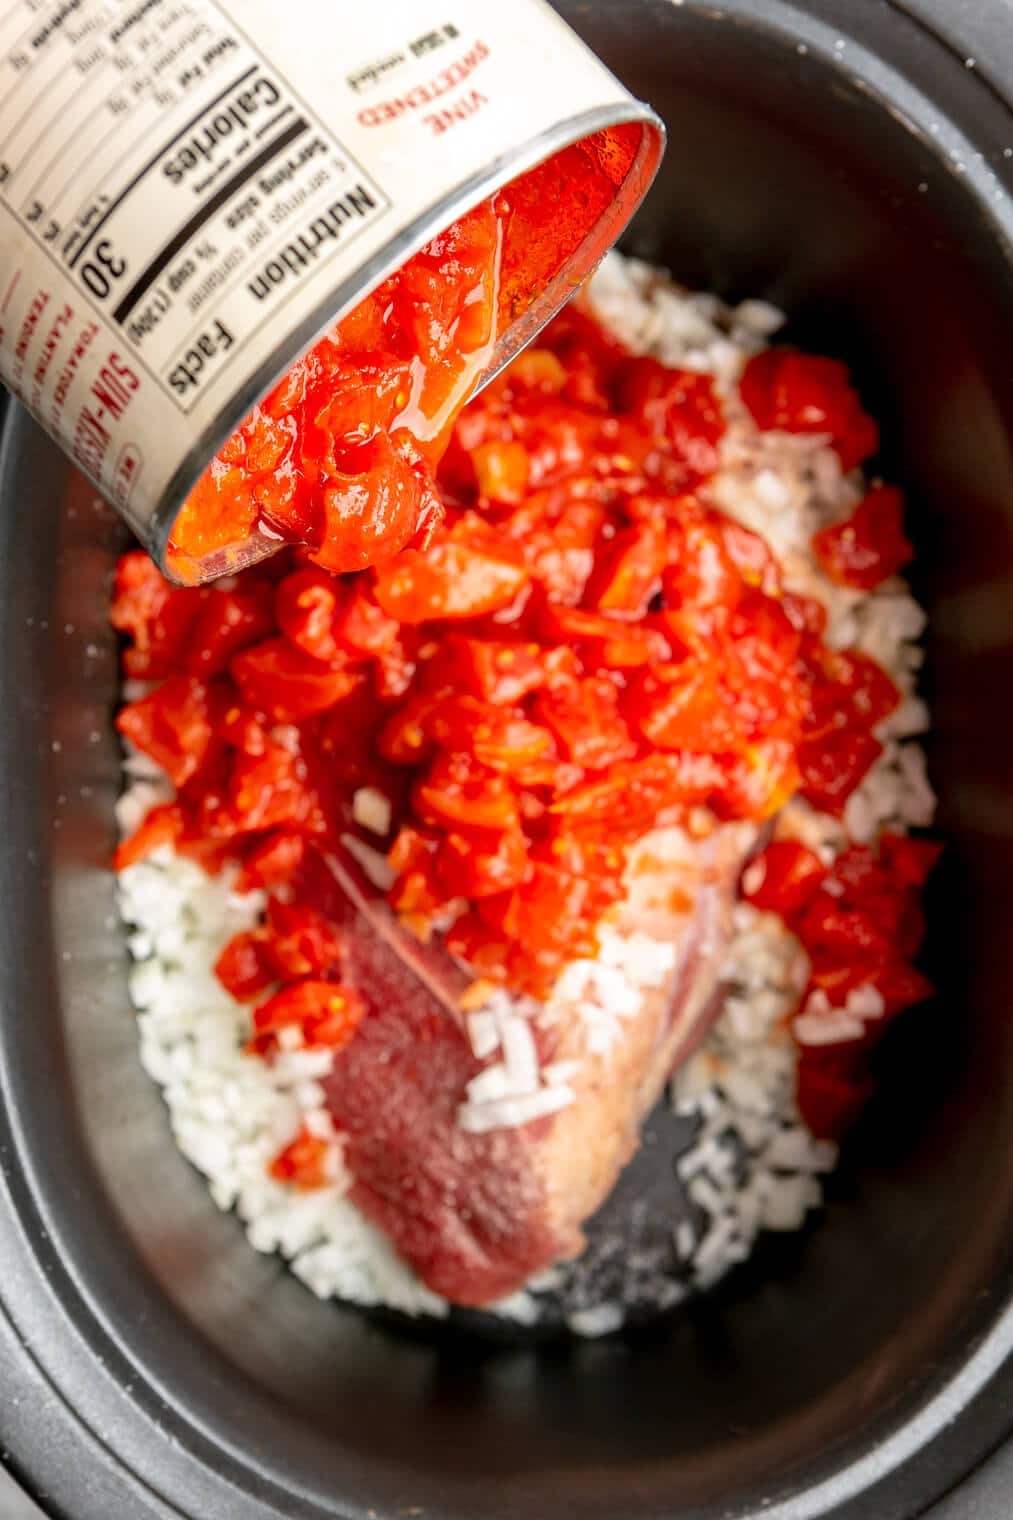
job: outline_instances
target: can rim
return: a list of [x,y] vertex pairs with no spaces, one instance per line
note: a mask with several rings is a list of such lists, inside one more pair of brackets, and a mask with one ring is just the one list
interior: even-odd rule
[[492,362],[479,380],[483,386],[551,319],[619,237],[641,203],[655,177],[665,148],[666,132],[662,120],[649,105],[630,97],[628,101],[592,108],[539,133],[463,181],[421,213],[314,309],[232,397],[213,425],[203,430],[171,477],[144,533],[145,545],[164,574],[173,579],[165,559],[172,528],[186,498],[213,456],[254,406],[320,337],[388,276],[396,271],[434,235],[495,191],[567,147],[607,127],[639,123],[644,127],[635,155],[608,208],[594,221],[584,238],[528,310],[509,327],[496,344]]

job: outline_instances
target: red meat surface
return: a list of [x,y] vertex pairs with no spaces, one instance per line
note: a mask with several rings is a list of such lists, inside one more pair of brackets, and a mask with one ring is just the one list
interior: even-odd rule
[[[457,1006],[459,981],[449,957],[410,945],[378,901],[362,909],[316,855],[305,866],[300,892],[347,929],[341,980],[364,1000],[368,1009],[355,1038],[341,1052],[325,1085],[328,1107],[345,1140],[345,1161],[355,1180],[350,1195],[430,1289],[460,1304],[481,1306],[518,1290],[537,1270],[580,1253],[583,1222],[595,1211],[636,1149],[639,1126],[674,1066],[704,1034],[720,1004],[717,970],[728,931],[728,915],[750,830],[724,831],[701,851],[700,886],[679,921],[677,964],[667,986],[648,999],[642,1013],[624,1025],[624,1036],[607,1056],[583,1056],[574,1102],[556,1114],[518,1127],[474,1135],[459,1126],[456,1115],[468,1082],[482,1067],[473,1055]],[[551,1045],[543,1037],[541,1059],[567,1059],[579,1054],[580,1018],[570,1018]]]

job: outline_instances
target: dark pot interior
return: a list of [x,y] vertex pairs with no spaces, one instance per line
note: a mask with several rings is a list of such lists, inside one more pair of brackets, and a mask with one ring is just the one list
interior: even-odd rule
[[[886,428],[884,471],[909,485],[919,591],[931,605],[932,763],[949,850],[935,891],[928,968],[942,990],[936,1003],[907,1017],[888,1050],[884,1089],[853,1143],[824,1221],[804,1239],[766,1250],[713,1298],[642,1335],[598,1344],[501,1348],[446,1334],[408,1333],[317,1302],[273,1260],[257,1257],[172,1148],[160,1099],[139,1069],[108,870],[118,759],[109,720],[116,689],[115,647],[103,624],[109,572],[121,530],[22,414],[9,416],[3,461],[5,579],[2,594],[3,999],[0,1141],[0,1346],[27,1420],[10,1391],[0,1423],[29,1483],[65,1516],[265,1516],[597,1517],[869,1516],[889,1520],[917,1513],[1004,1434],[1012,1383],[999,1367],[1013,1337],[1002,1311],[1012,1275],[1013,1023],[1009,1016],[1013,800],[1013,386],[1013,297],[1001,232],[1010,229],[1008,112],[977,75],[907,16],[884,4],[726,4],[720,11],[662,0],[560,4],[560,9],[670,128],[668,159],[627,245],[695,284],[784,303],[797,341],[847,357]],[[915,1449],[945,1425],[927,1461]]]

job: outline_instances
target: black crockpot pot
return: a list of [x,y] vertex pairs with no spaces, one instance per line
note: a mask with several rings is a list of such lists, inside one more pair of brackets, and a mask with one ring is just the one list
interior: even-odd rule
[[[22,1481],[65,1520],[242,1520],[419,1515],[431,1520],[614,1519],[913,1520],[1001,1444],[1013,1417],[1010,1154],[1013,1150],[1013,1020],[1010,1016],[1013,858],[1013,304],[1008,241],[1013,230],[1013,124],[1002,86],[1010,79],[1013,15],[1005,1],[881,0],[564,0],[559,9],[670,128],[669,155],[627,244],[694,285],[767,297],[788,308],[797,342],[846,357],[886,431],[885,471],[909,486],[919,592],[930,605],[931,760],[949,847],[933,898],[929,968],[942,993],[897,1030],[881,1095],[855,1138],[823,1223],[800,1240],[765,1249],[716,1294],[650,1331],[601,1343],[503,1348],[449,1334],[409,1333],[315,1301],[275,1260],[256,1256],[172,1148],[160,1098],[139,1069],[108,863],[118,760],[111,724],[117,659],[104,614],[120,529],[20,412],[7,416],[2,455],[4,569],[0,603],[2,894],[0,1086],[0,1442]],[[965,1492],[1006,1505],[1013,1487],[993,1465]]]

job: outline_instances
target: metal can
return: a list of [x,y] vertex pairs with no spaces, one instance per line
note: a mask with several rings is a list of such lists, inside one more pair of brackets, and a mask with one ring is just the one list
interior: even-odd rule
[[[497,371],[558,309],[614,241],[646,192],[664,149],[664,128],[650,108],[636,101],[542,0],[384,0],[373,7],[346,0],[297,0],[288,8],[256,0],[0,0],[0,377],[119,511],[162,567],[174,518],[208,461],[256,402],[316,337],[457,216],[566,147],[587,138],[613,167],[608,205],[596,208],[562,265],[501,332],[484,379]],[[237,555],[199,565],[194,578],[204,579],[260,556],[267,545],[253,542]]]

